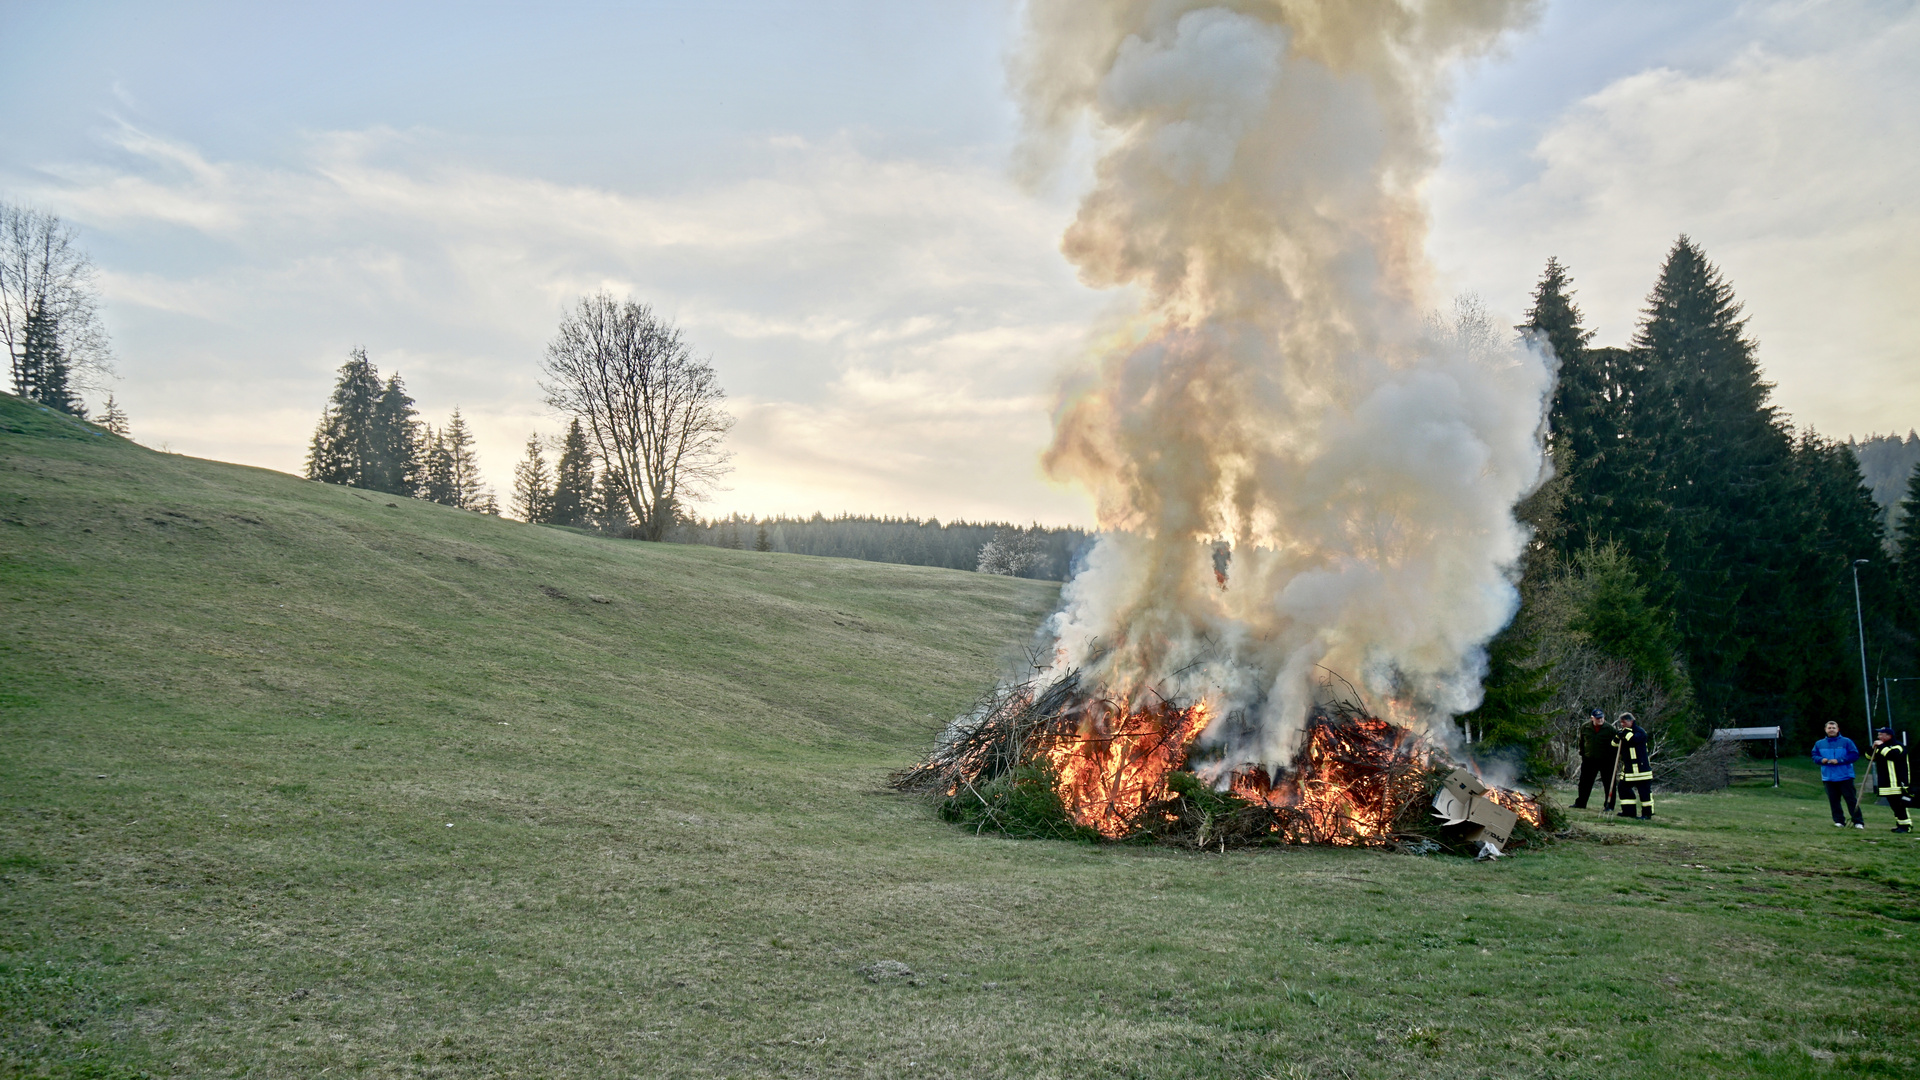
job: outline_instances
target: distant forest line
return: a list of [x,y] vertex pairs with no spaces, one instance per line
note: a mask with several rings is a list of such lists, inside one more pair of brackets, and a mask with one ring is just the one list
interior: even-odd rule
[[724,518],[682,520],[664,538],[671,542],[983,571],[1044,580],[1065,581],[1091,534],[1076,527],[1017,526],[1010,523],[843,515],[828,517],[818,513],[806,518],[781,516],[757,518],[735,515]]

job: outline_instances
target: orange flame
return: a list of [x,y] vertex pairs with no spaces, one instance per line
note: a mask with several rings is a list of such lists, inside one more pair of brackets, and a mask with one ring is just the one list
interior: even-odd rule
[[1522,820],[1536,827],[1541,827],[1545,821],[1538,801],[1521,793],[1502,788],[1489,786],[1485,798],[1514,812]]
[[1165,703],[1121,714],[1102,701],[1085,704],[1078,731],[1074,736],[1056,741],[1044,751],[1046,761],[1058,778],[1058,792],[1070,816],[1079,824],[1092,828],[1111,839],[1131,833],[1140,814],[1148,806],[1171,797],[1166,779],[1185,764],[1189,746],[1211,723],[1211,709],[1204,703],[1181,709]]
[[[1294,764],[1275,779],[1264,767],[1244,766],[1228,773],[1228,789],[1244,801],[1276,811],[1272,829],[1288,842],[1354,846],[1385,841],[1410,800],[1430,797],[1431,791],[1415,779],[1434,755],[1429,743],[1406,727],[1376,718],[1313,724]],[[1179,707],[1164,702],[1127,712],[1098,700],[1080,704],[1079,724],[1072,734],[1054,738],[1041,754],[1056,777],[1059,795],[1071,819],[1113,840],[1135,833],[1145,824],[1144,815],[1173,797],[1168,778],[1188,766],[1189,752],[1215,716],[1208,703]],[[1540,806],[1527,795],[1495,788],[1487,795],[1535,826],[1541,824]]]

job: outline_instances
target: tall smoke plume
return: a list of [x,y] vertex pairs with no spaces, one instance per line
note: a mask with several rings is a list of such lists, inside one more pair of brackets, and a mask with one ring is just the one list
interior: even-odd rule
[[1551,359],[1497,331],[1471,302],[1434,318],[1421,189],[1438,160],[1436,128],[1453,69],[1529,17],[1531,5],[1513,0],[1102,0],[1033,0],[1028,43],[1015,72],[1028,119],[1027,164],[1043,171],[1085,129],[1099,150],[1096,178],[1062,244],[1088,285],[1131,288],[1140,306],[1064,385],[1045,465],[1054,477],[1083,484],[1095,494],[1102,530],[1052,622],[1057,664],[1118,699],[1144,702],[1147,691],[1215,703],[1213,740],[1226,763],[1285,763],[1296,747],[1324,666],[1356,678],[1375,705],[1442,735],[1480,699],[1485,643],[1511,619],[1518,601],[1511,575],[1527,539],[1511,508],[1545,477],[1544,410],[1553,379]]

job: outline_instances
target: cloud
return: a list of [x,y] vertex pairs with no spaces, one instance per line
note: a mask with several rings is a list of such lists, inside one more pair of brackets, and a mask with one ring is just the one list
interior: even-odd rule
[[1056,245],[1071,208],[1021,193],[992,161],[875,159],[847,138],[817,144],[786,136],[768,141],[764,173],[668,194],[619,191],[459,167],[435,152],[435,134],[378,129],[311,135],[291,163],[218,160],[194,146],[122,123],[99,160],[43,166],[40,180],[14,190],[67,216],[114,253],[101,278],[125,379],[116,389],[143,440],[185,452],[296,471],[335,368],[351,346],[364,345],[384,371],[402,371],[427,418],[438,423],[457,403],[478,431],[485,476],[504,490],[528,430],[558,431],[536,388],[538,361],[561,313],[581,293],[602,288],[639,297],[678,322],[713,362],[738,406],[737,471],[709,507],[747,512],[829,510],[1085,520],[1084,506],[1039,479],[1034,457],[1047,438],[1046,390],[1105,301],[1075,282]]
[[1763,7],[1749,14],[1763,32],[1746,38],[1698,69],[1658,66],[1624,75],[1562,112],[1526,147],[1527,163],[1516,180],[1493,163],[1451,161],[1434,188],[1436,227],[1431,248],[1455,285],[1475,286],[1518,312],[1549,254],[1569,264],[1599,343],[1625,344],[1667,249],[1682,231],[1700,241],[1745,302],[1766,375],[1778,383],[1776,398],[1796,419],[1837,435],[1907,427],[1920,412],[1920,381],[1913,380],[1914,342],[1920,339],[1920,266],[1910,254],[1920,243],[1920,213],[1910,196],[1920,157],[1920,11],[1873,18],[1868,11],[1793,4]]

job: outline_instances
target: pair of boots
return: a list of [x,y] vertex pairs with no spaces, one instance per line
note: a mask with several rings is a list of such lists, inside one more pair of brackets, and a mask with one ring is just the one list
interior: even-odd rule
[[1643,820],[1651,819],[1654,816],[1651,810],[1642,811],[1636,815],[1632,810],[1622,810],[1617,816],[1623,818],[1631,819],[1637,817]]

